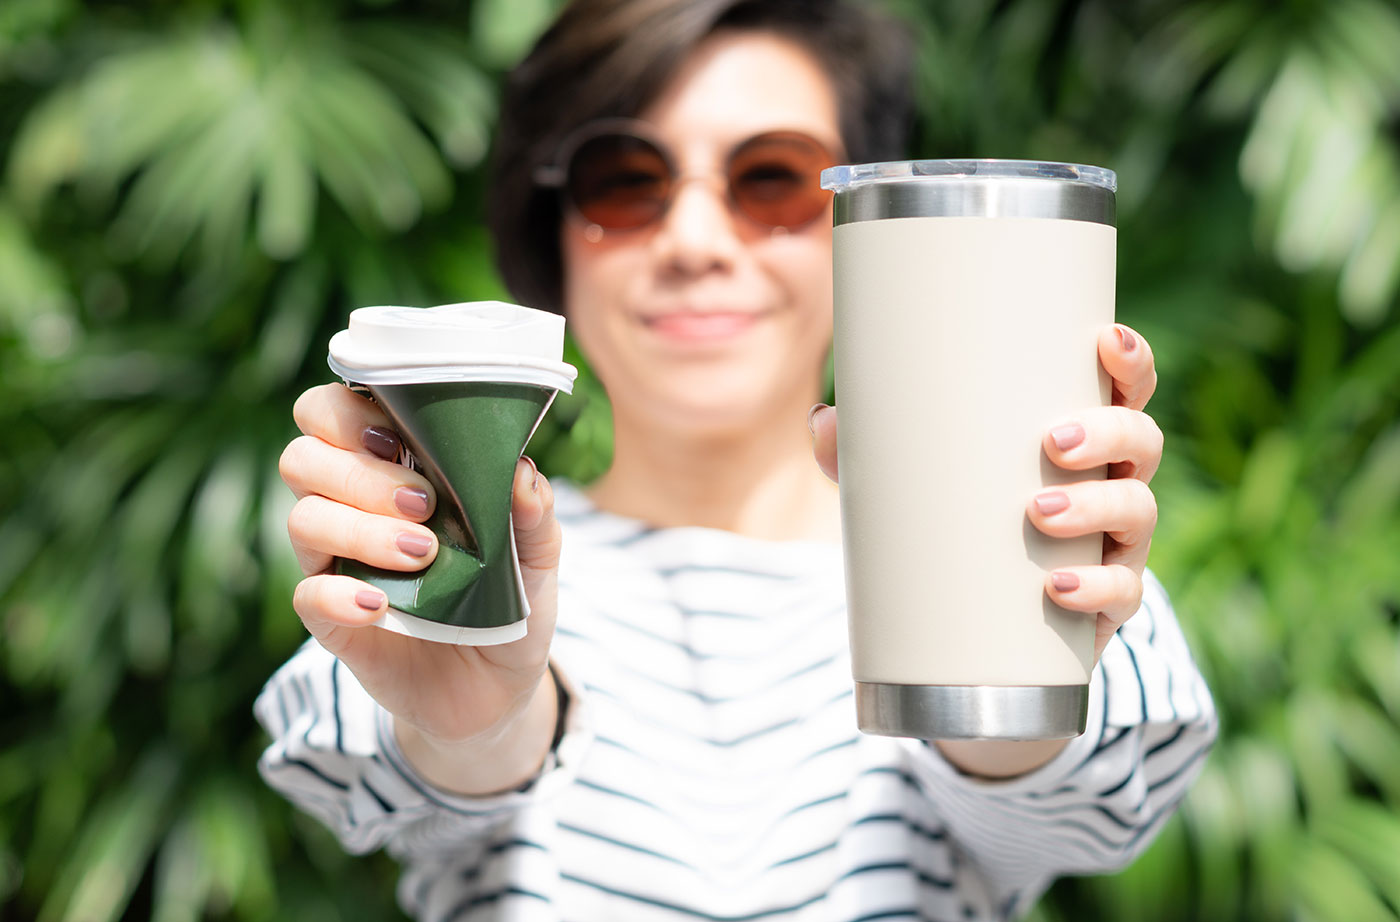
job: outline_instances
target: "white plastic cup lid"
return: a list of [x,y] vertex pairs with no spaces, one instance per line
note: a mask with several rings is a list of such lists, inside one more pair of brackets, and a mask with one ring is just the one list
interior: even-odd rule
[[484,301],[423,308],[387,305],[358,308],[351,313],[347,329],[336,333],[330,340],[328,364],[342,378],[366,385],[474,381],[490,381],[536,384],[570,392],[578,371],[562,361],[565,321],[561,315],[497,301]]

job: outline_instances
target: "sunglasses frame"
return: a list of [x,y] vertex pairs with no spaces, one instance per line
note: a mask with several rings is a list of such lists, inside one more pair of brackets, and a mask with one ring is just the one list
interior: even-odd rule
[[[632,137],[653,147],[667,168],[670,186],[666,200],[655,217],[634,227],[614,228],[598,225],[604,229],[620,232],[645,229],[654,225],[665,215],[673,201],[678,183],[685,176],[679,170],[669,147],[657,137],[653,126],[640,119],[613,117],[594,120],[583,124],[564,137],[551,163],[536,167],[532,175],[536,185],[557,190],[569,209],[583,220],[596,225],[580,209],[569,189],[569,173],[575,156],[584,145],[598,138],[613,135]],[[735,198],[728,171],[738,151],[753,140],[771,135],[796,135],[808,141],[827,156],[831,165],[841,162],[824,143],[803,131],[779,128],[759,132],[741,140],[730,148],[724,159],[725,169],[723,176],[725,199],[731,211],[758,227],[773,230],[799,230],[812,224],[822,216],[820,209],[812,218],[795,225],[775,225],[759,220],[747,212]]]

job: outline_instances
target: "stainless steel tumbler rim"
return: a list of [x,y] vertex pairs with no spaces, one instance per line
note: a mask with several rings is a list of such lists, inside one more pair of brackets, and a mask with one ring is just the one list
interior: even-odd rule
[[1056,179],[960,176],[915,177],[863,183],[837,191],[834,200],[834,222],[836,226],[864,221],[910,217],[977,217],[1065,219],[1116,226],[1115,193],[1108,188],[1094,183]]
[[1089,698],[1087,685],[1053,686],[922,686],[856,682],[855,687],[858,727],[869,734],[927,739],[1068,739],[1085,732]]

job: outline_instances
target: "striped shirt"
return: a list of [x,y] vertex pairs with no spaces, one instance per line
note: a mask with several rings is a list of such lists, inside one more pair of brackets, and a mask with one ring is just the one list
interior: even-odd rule
[[1008,919],[1023,914],[1058,875],[1100,873],[1123,867],[1149,844],[1196,776],[1216,734],[1214,707],[1162,588],[1149,574],[1142,608],[1108,645],[1092,677],[1088,729],[1049,764],[1015,779],[996,782],[964,777],[925,742],[863,735],[856,730],[839,545],[764,541],[699,527],[658,529],[596,510],[578,490],[561,483],[555,493],[566,544],[560,570],[560,615],[551,657],[570,699],[563,736],[540,776],[523,790],[479,799],[443,792],[419,777],[395,744],[391,720],[339,662],[311,640],[269,680],[254,709],[273,739],[259,763],[266,781],[329,826],[351,853],[386,848],[404,865],[397,896],[406,913],[421,920],[809,922]]

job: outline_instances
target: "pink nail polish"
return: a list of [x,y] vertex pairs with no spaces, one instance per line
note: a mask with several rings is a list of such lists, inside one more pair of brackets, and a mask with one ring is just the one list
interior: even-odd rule
[[522,460],[529,465],[533,473],[531,484],[531,489],[532,493],[538,493],[540,482],[540,473],[536,464],[529,456],[522,455]]
[[412,518],[421,518],[426,516],[428,512],[428,496],[426,492],[420,489],[407,487],[399,487],[394,492],[393,497],[395,506],[401,513]]
[[1051,583],[1055,590],[1059,592],[1071,592],[1077,590],[1080,586],[1080,581],[1077,575],[1069,572],[1057,571],[1051,574]]
[[1041,494],[1034,499],[1040,514],[1048,516],[1058,514],[1069,507],[1070,501],[1066,493],[1059,491],[1054,491]]
[[1077,446],[1083,442],[1085,437],[1085,431],[1081,424],[1073,423],[1052,429],[1050,434],[1053,441],[1060,451],[1067,451]]
[[826,409],[830,406],[822,402],[812,406],[808,413],[807,422],[810,434],[815,438],[815,416],[822,410]]
[[371,590],[361,590],[356,593],[355,598],[356,604],[361,608],[368,611],[376,611],[385,603],[385,597],[383,593]]
[[408,555],[420,558],[425,557],[432,551],[433,543],[428,537],[413,533],[405,532],[400,534],[395,538],[395,543],[399,550]]
[[1135,350],[1137,345],[1136,337],[1128,330],[1120,325],[1117,329],[1124,352],[1131,352]]

